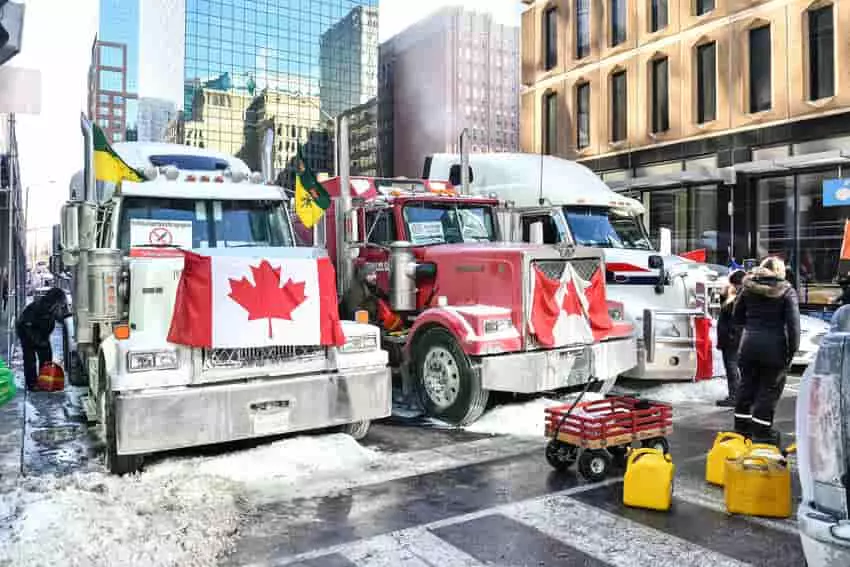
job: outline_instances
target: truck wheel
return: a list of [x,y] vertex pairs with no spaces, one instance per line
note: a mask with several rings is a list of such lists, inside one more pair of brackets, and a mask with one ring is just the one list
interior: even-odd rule
[[81,387],[88,386],[88,378],[86,374],[83,370],[83,366],[78,351],[70,351],[65,364],[66,368],[66,375],[70,384],[74,386]]
[[486,408],[489,392],[482,388],[480,377],[474,372],[467,356],[460,348],[452,335],[444,329],[434,328],[426,331],[417,342],[413,354],[415,385],[418,395],[426,414],[454,425],[462,426],[475,422],[482,414]]
[[611,457],[608,452],[602,449],[597,450],[587,450],[583,451],[578,460],[578,469],[581,475],[587,480],[593,482],[605,480],[611,464]]
[[117,451],[117,435],[115,417],[115,407],[114,396],[110,390],[106,390],[103,394],[105,401],[104,407],[105,411],[105,440],[106,444],[105,459],[106,468],[110,473],[120,475],[138,472],[141,468],[143,463],[143,455],[120,455]]
[[359,441],[365,438],[369,431],[371,422],[367,420],[357,422],[344,425],[340,428],[340,432],[351,436],[354,440]]

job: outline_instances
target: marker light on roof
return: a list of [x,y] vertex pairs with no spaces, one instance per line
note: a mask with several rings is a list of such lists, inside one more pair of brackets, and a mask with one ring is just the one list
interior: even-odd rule
[[210,177],[206,175],[202,175],[200,178],[200,182],[210,182]]
[[224,177],[222,176],[217,176],[212,180],[216,183],[223,183],[224,181]]
[[189,182],[195,182],[197,179],[195,175],[190,174],[186,176],[185,175],[184,181]]

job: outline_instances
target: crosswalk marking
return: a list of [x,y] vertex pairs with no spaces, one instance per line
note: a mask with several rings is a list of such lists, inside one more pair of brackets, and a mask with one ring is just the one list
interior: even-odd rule
[[531,526],[556,539],[566,542],[586,553],[617,567],[633,567],[637,565],[684,565],[696,567],[742,567],[746,564],[657,530],[579,502],[567,496],[554,496],[514,508],[505,512],[510,517]]
[[381,536],[353,545],[343,554],[359,567],[484,567],[479,561],[435,535],[427,529],[417,528],[397,533]]

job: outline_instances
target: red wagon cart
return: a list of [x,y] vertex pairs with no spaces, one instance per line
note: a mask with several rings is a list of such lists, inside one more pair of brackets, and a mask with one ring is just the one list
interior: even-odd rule
[[565,404],[545,409],[545,434],[550,440],[546,447],[546,459],[553,468],[563,471],[577,462],[579,473],[588,480],[597,481],[605,478],[614,459],[623,460],[629,447],[638,442],[644,447],[650,447],[669,452],[669,445],[666,438],[672,431],[672,406],[664,403],[625,396],[620,396],[576,404]]

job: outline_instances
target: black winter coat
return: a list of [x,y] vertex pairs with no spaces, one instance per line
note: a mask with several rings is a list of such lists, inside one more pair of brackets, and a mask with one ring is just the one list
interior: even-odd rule
[[758,267],[752,274],[744,279],[742,290],[735,303],[733,311],[733,321],[743,327],[740,349],[740,363],[752,363],[770,367],[780,367],[788,365],[799,347],[800,339],[800,319],[798,297],[792,286],[786,280],[777,278],[772,272]]
[[717,348],[722,351],[733,351],[739,348],[741,336],[741,328],[733,321],[733,311],[735,302],[735,298],[730,299],[725,295],[721,298],[722,305],[718,319],[717,330]]
[[18,318],[16,324],[16,329],[19,339],[34,347],[44,346],[48,345],[57,320],[62,320],[67,314],[67,302],[65,293],[57,288],[53,288],[46,295],[35,300],[27,306]]

